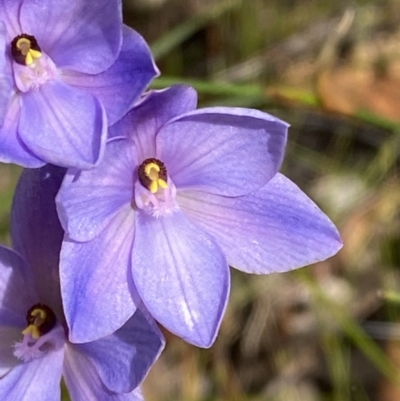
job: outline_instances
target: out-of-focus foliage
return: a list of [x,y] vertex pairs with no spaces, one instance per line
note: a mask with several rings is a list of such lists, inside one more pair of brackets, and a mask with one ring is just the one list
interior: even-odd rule
[[12,201],[12,199],[17,179],[21,170],[20,168],[12,165],[4,165],[0,164],[0,235],[1,243],[9,245],[10,241],[9,236],[9,217]]

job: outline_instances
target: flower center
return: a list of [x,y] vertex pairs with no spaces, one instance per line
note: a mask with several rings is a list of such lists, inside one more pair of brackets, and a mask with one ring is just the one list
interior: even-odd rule
[[41,336],[47,333],[53,329],[56,323],[56,317],[53,311],[47,306],[43,304],[37,304],[28,310],[26,318],[28,325],[21,334],[30,334],[34,339],[38,339]]
[[28,66],[34,63],[35,60],[40,58],[42,55],[41,49],[35,37],[27,34],[21,34],[13,39],[11,43],[11,52],[14,59],[18,64],[24,65]]
[[57,77],[58,71],[52,60],[44,53],[42,51],[35,37],[24,33],[14,38],[11,43],[11,54],[14,61],[13,67],[15,83],[18,89],[22,92],[26,92],[32,89],[37,89],[49,80],[52,80]]
[[135,185],[135,203],[138,208],[144,210],[155,217],[160,217],[166,214],[169,214],[178,208],[175,198],[176,194],[176,188],[175,186],[168,176],[165,164],[159,160],[154,158],[150,158],[143,161],[138,168],[138,179]]
[[155,158],[151,158],[145,160],[139,167],[138,171],[138,175],[140,183],[152,193],[155,194],[160,188],[164,189],[168,188],[167,179],[167,171],[164,163]]
[[14,344],[14,355],[25,362],[42,357],[50,351],[57,349],[65,343],[65,332],[62,326],[57,321],[57,319],[53,311],[47,305],[41,304],[36,304],[29,309],[26,316],[27,326],[22,332],[23,336],[23,340]]

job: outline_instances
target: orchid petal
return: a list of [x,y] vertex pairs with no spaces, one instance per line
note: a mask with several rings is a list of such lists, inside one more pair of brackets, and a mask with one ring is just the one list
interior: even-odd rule
[[33,305],[38,302],[38,295],[35,289],[31,268],[27,264],[20,255],[10,249],[0,246],[0,299],[1,315],[8,312],[20,316],[25,316],[29,308]]
[[0,0],[0,21],[4,22],[7,28],[7,41],[9,42],[16,36],[22,33],[19,21],[20,8],[24,0]]
[[286,140],[288,124],[274,117],[256,110],[220,107],[197,110],[181,116],[171,121],[161,129],[157,136],[157,156],[165,163],[168,173],[178,189],[194,189],[226,196],[237,196],[244,195],[262,187],[276,174],[282,162]]
[[181,211],[158,219],[144,213],[138,213],[136,221],[136,231],[132,257],[132,276],[140,296],[153,317],[170,331],[195,345],[202,347],[209,347],[215,340],[225,308],[230,288],[230,274],[225,258],[220,249],[211,236],[198,227],[189,222]]
[[126,140],[113,140],[107,144],[103,162],[95,169],[81,172],[77,174],[73,172],[67,174],[57,197],[57,207],[61,222],[68,236],[75,241],[88,241],[96,237],[121,209],[130,205],[133,197],[133,172],[137,166],[134,149],[128,148]]
[[149,84],[159,73],[158,69],[155,65],[151,52],[147,44],[141,36],[131,28],[124,26],[123,33],[123,42],[121,50],[117,59],[114,64],[103,73],[95,75],[89,75],[76,72],[68,71],[63,74],[63,80],[70,85],[74,86],[89,92],[98,98],[106,109],[109,126],[120,120],[127,113],[129,109]]
[[16,366],[5,376],[0,380],[0,400],[6,400],[31,401],[33,400],[50,401],[59,401],[61,397],[60,386],[64,353],[64,349],[62,347],[60,350],[47,353],[45,357],[33,360],[28,363],[22,363]]
[[[21,314],[21,310],[16,311],[8,309],[2,306],[0,308],[0,326],[12,328],[17,328],[20,333],[26,326],[26,314],[27,310],[25,310],[25,314]],[[34,297],[36,298],[31,298],[36,300],[38,298]],[[22,309],[21,307],[17,309]]]
[[130,112],[123,118],[109,129],[109,136],[114,137],[121,136],[133,139],[136,145],[138,156],[141,161],[151,157],[155,157],[156,153],[155,136],[159,129],[170,120],[181,114],[195,109],[197,102],[197,95],[193,88],[181,85],[177,85],[170,88],[159,91],[152,91]]
[[59,81],[52,81],[34,90],[29,91],[21,95],[22,104],[19,131],[21,138],[29,149],[42,160],[63,167],[75,167],[81,169],[91,168],[99,162],[104,150],[107,132],[107,126],[105,112],[98,100],[92,95],[71,87]]
[[98,237],[88,243],[78,243],[65,239],[61,252],[60,270],[61,288],[65,314],[70,331],[70,340],[77,343],[93,341],[111,334],[121,327],[132,315],[136,309],[133,297],[135,292],[129,271],[130,267],[130,256],[134,234],[134,214],[130,207],[120,211]]
[[106,70],[116,59],[122,43],[122,21],[121,0],[98,0],[91,2],[84,0],[71,1],[67,0],[49,1],[45,3],[41,0],[24,0],[21,8],[20,21],[24,32],[34,35],[43,51],[50,56],[59,68],[74,70],[90,74],[97,74]]
[[22,255],[28,262],[34,276],[34,282],[29,284],[36,288],[40,296],[41,302],[51,306],[56,313],[62,315],[62,310],[60,289],[58,284],[59,254],[64,233],[59,222],[55,206],[55,196],[61,184],[62,179],[65,173],[65,169],[50,165],[47,165],[39,169],[28,169],[24,170],[19,180],[14,197],[11,215],[11,233],[14,249]]
[[229,198],[197,192],[188,192],[180,194],[178,202],[187,215],[197,224],[213,236],[226,254],[229,264],[245,272],[259,274],[287,271],[323,260],[335,254],[342,246],[338,231],[325,214],[293,183],[281,174],[277,174],[268,184],[258,191],[243,197]]
[[18,127],[20,116],[20,109],[19,98],[15,96],[9,104],[6,113],[4,123],[0,128],[0,161],[4,163],[14,163],[25,167],[32,168],[43,166],[46,163],[32,153],[21,140],[18,134]]
[[160,354],[164,346],[164,340],[154,321],[139,309],[137,309],[133,317],[128,320],[124,326],[111,335],[96,341],[84,344],[75,345],[94,365],[103,383],[110,391],[114,391],[118,393],[131,391],[139,385],[147,374],[150,368]]
[[[12,95],[11,66],[10,61],[6,54],[7,50],[7,32],[6,28],[0,17],[0,126],[3,124],[7,109],[9,103]],[[0,15],[1,17],[1,10]]]
[[90,360],[81,352],[77,346],[69,344],[65,354],[64,367],[64,378],[70,395],[73,401],[79,401],[95,400],[108,401],[144,401],[140,389],[135,389],[133,392],[125,394],[117,394],[110,391],[104,386],[96,370]]
[[[21,332],[21,328],[11,327],[0,325],[0,339],[1,337],[0,346],[0,379],[6,374],[15,366],[21,362],[14,354],[14,344],[21,339],[22,335]],[[0,388],[1,386],[1,380],[0,382]]]

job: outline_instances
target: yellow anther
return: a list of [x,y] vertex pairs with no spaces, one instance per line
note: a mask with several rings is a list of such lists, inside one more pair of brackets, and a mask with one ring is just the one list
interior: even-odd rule
[[51,331],[55,326],[57,322],[57,319],[54,313],[48,306],[44,304],[39,303],[32,306],[27,312],[26,319],[27,323],[27,327],[23,330],[22,334],[26,335],[30,335],[35,340]]
[[154,180],[150,183],[149,188],[150,192],[154,194],[158,191],[158,184],[157,180]]
[[25,58],[25,64],[27,65],[31,65],[36,59],[40,58],[42,54],[39,52],[32,49],[30,49],[26,55]]
[[160,171],[160,167],[155,163],[150,163],[145,166],[145,173],[151,180],[155,180],[158,178],[158,174]]
[[16,46],[21,52],[22,55],[25,56],[25,64],[27,65],[31,65],[34,61],[42,56],[42,54],[40,51],[32,49],[31,47],[32,43],[31,42],[28,38],[23,37],[17,40]]
[[33,64],[34,60],[30,52],[28,52],[25,57],[25,63],[26,65],[30,65]]
[[168,188],[168,185],[166,181],[161,178],[159,178],[160,167],[155,163],[150,163],[145,166],[144,171],[147,176],[151,181],[150,186],[149,184],[149,189],[151,193],[156,193],[160,187],[164,189]]
[[46,312],[42,309],[34,309],[31,313],[32,316],[35,317],[40,316],[41,320],[42,318],[44,321],[47,316]]
[[160,187],[164,189],[168,188],[168,186],[167,182],[162,179],[157,179],[157,182]]
[[154,158],[150,158],[143,161],[141,165],[138,168],[138,177],[141,184],[152,193],[155,194],[161,189],[159,188],[164,189],[168,188],[168,177],[166,168],[163,162],[159,160]]
[[40,333],[37,326],[33,325],[30,325],[26,327],[22,332],[23,335],[30,334],[33,339],[37,339],[40,337]]
[[31,42],[28,38],[22,37],[18,39],[18,40],[16,43],[16,47],[20,50],[22,54],[26,55],[28,51],[31,47]]
[[47,317],[47,314],[45,310],[41,309],[37,308],[39,309],[34,309],[30,312],[30,316],[34,319],[33,323],[28,325],[23,331],[22,334],[29,334],[33,337],[31,338],[37,339],[40,337],[40,333],[39,329],[41,326],[45,321]]
[[163,188],[164,189],[168,188],[168,184],[162,179],[158,178],[153,180],[152,181],[150,184],[149,189],[151,193],[155,193],[157,192],[159,187]]
[[30,49],[29,52],[34,59],[37,59],[41,57],[42,55],[42,53],[40,51],[32,49]]

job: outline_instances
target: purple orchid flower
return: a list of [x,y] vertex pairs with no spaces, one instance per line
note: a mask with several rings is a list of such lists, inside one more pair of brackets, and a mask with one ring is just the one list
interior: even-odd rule
[[[163,348],[164,340],[155,323],[141,308],[116,332],[100,340],[85,344],[73,344],[68,339],[68,332],[63,315],[58,273],[59,254],[63,233],[56,214],[54,199],[65,170],[48,165],[40,169],[27,170],[23,173],[18,185],[12,210],[11,229],[15,251],[0,246],[0,399],[24,401],[36,400],[49,401],[60,400],[60,381],[63,376],[73,401],[99,400],[104,401],[136,401],[143,400],[140,389],[136,389]],[[112,315],[103,315],[103,319],[113,319]]]
[[283,158],[288,126],[285,122],[257,110],[220,107],[195,110],[197,99],[195,91],[189,87],[178,86],[159,92],[152,92],[136,107],[110,129],[113,139],[108,143],[104,161],[96,169],[79,173],[68,172],[56,200],[58,212],[66,233],[61,252],[60,272],[65,313],[73,340],[80,342],[100,337],[116,329],[118,318],[104,322],[103,315],[118,314],[120,325],[133,313],[138,294],[154,318],[173,333],[198,346],[209,347],[215,339],[227,301],[230,285],[229,265],[248,273],[263,274],[287,271],[328,258],[339,250],[342,244],[335,226],[297,186],[278,172]]
[[3,23],[0,20],[0,127],[4,120],[5,115],[7,106],[10,100],[12,92],[12,83],[10,78],[7,73],[7,69],[6,52],[6,45],[5,47],[6,39],[6,29]]
[[14,163],[27,167],[39,167],[49,162],[59,166],[87,169],[96,165],[102,157],[107,137],[107,127],[121,118],[138,98],[149,83],[158,73],[149,49],[142,37],[132,29],[122,25],[121,0],[99,0],[92,2],[83,0],[0,0],[0,22],[5,25],[6,35],[0,33],[0,49],[6,48],[6,74],[13,82],[12,97],[0,98],[0,116],[5,113],[5,118],[0,130],[0,161]]

